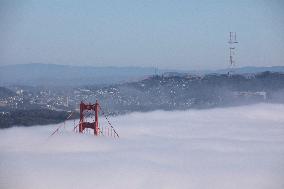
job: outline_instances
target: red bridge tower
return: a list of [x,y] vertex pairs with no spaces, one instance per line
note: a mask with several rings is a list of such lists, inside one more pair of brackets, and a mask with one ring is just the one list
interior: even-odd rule
[[[75,132],[84,133],[89,133],[89,132],[88,128],[94,130],[94,135],[97,136],[106,136],[115,138],[119,138],[119,136],[110,122],[108,118],[102,109],[97,100],[95,104],[88,103],[90,104],[86,104],[81,101],[80,106],[80,120],[79,124],[75,125],[75,119],[74,122],[74,130]],[[108,123],[99,127],[99,119],[98,121],[99,113],[99,109],[105,118],[107,122]],[[57,134],[62,127],[64,125],[64,129],[65,127],[65,121],[64,124],[60,126],[49,136],[53,136],[56,132]],[[67,120],[73,115],[73,111],[66,119]],[[91,122],[88,121],[92,120],[91,121]]]
[[[94,131],[94,135],[99,135],[100,130],[99,127],[98,115],[99,113],[99,104],[97,100],[95,104],[84,104],[82,101],[80,104],[80,114],[79,131],[81,133],[83,133],[84,129],[89,128],[93,129]],[[86,118],[85,114],[83,114],[87,111],[90,111],[90,113],[95,115],[95,119],[94,122],[87,122],[85,118]]]

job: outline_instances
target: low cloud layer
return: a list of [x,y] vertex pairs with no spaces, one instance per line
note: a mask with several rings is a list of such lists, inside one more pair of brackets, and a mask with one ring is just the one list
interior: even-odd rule
[[[119,189],[134,188],[193,189],[229,189],[245,188],[256,189],[269,188],[280,189],[284,188],[284,105],[259,104],[250,106],[205,110],[195,110],[170,112],[158,111],[147,113],[136,113],[110,118],[120,135],[120,139],[116,139],[101,137],[95,137],[91,135],[80,135],[72,132],[73,121],[67,122],[66,129],[48,139],[49,134],[59,125],[30,127],[26,128],[22,127],[0,130],[0,188],[7,189],[48,189],[96,188]],[[105,124],[103,119],[101,125]]]

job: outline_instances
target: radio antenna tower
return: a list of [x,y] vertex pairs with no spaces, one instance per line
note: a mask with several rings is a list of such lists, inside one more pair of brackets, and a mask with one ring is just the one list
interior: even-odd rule
[[230,32],[230,37],[228,42],[229,44],[229,70],[228,75],[229,75],[233,74],[235,66],[236,66],[236,63],[234,57],[236,49],[235,44],[239,42],[237,41],[236,36],[236,32]]
[[158,76],[158,67],[155,67],[155,76]]

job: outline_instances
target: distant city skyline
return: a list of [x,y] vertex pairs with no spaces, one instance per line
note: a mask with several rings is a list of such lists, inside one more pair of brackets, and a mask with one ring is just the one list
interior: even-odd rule
[[238,41],[235,58],[238,67],[253,66],[284,66],[284,2],[280,0],[250,0],[230,1],[224,0],[214,1],[195,1],[191,0],[171,1],[152,1],[148,0],[142,1],[94,1],[88,0],[83,2],[62,0],[40,1],[29,0],[25,1],[15,0],[0,0],[0,65],[36,63],[88,66],[110,66],[123,67],[127,66],[152,67],[158,67],[162,69],[180,69],[191,70],[220,69],[229,67],[229,51],[228,47],[229,32],[236,32]]

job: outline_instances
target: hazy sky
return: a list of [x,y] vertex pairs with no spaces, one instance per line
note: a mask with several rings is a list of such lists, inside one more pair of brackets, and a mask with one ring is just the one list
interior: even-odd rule
[[62,0],[58,1],[52,0],[32,1],[0,0],[0,65],[30,63],[34,62],[77,65],[112,66],[157,66],[161,68],[194,69],[215,69],[228,67],[228,32],[233,31],[237,32],[239,43],[237,47],[237,54],[236,59],[238,67],[245,66],[261,66],[284,65],[284,0],[237,0],[233,1],[225,0],[216,1],[212,0],[203,1],[183,0],[178,1],[170,0],[145,0],[137,1],[131,0],[125,1],[107,0],[97,1],[93,0],[79,1]]

